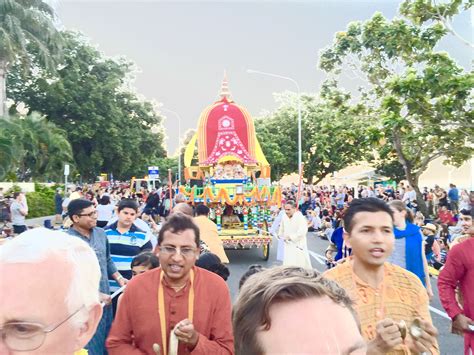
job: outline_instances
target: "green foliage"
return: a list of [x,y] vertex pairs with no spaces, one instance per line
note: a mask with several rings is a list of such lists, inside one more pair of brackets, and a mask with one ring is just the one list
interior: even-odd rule
[[0,159],[0,178],[3,178],[10,172],[14,173],[20,181],[27,180],[31,178],[43,180],[54,179],[60,179],[62,175],[63,163],[73,161],[71,147],[66,138],[66,133],[37,113],[24,117],[11,117],[7,119],[0,119],[0,153],[5,159]]
[[[365,75],[370,85],[364,92],[358,104],[365,106],[372,119],[367,122],[380,132],[379,139],[386,141],[387,145],[376,144],[383,164],[393,167],[395,155],[403,168],[406,179],[418,190],[418,178],[426,170],[428,163],[440,156],[445,156],[447,162],[458,166],[471,157],[474,152],[474,135],[473,92],[474,77],[472,72],[466,72],[451,59],[447,53],[435,51],[435,46],[446,33],[445,27],[438,23],[422,27],[399,18],[389,21],[380,14],[375,14],[369,21],[349,24],[347,31],[337,34],[333,45],[322,53],[320,64],[321,68],[329,72],[340,73],[342,68],[348,65]],[[350,61],[355,57],[356,61]]]
[[447,19],[451,19],[462,11],[465,11],[471,8],[474,4],[474,0],[460,0],[440,1],[438,5],[432,0],[405,0],[400,7],[400,13],[419,25],[429,21],[438,21],[443,22]]
[[[366,126],[361,117],[360,107],[354,107],[349,104],[350,95],[335,88],[335,83],[328,83],[323,88],[320,99],[315,96],[306,95],[302,97],[302,146],[304,169],[304,177],[308,183],[319,182],[328,174],[332,173],[360,160],[364,156],[368,154],[369,142],[368,138],[370,134],[366,131]],[[298,98],[294,95],[283,95],[279,97],[281,105],[278,110],[269,116],[256,121],[256,127],[257,135],[267,159],[272,164],[272,179],[279,179],[284,174],[293,172],[298,170],[297,161],[297,118]]]
[[[0,0],[0,71],[7,72],[12,63],[16,62],[18,66],[24,70],[28,70],[31,66],[30,53],[33,48],[36,50],[37,54],[36,58],[44,67],[51,71],[54,71],[56,62],[61,52],[61,37],[53,23],[53,9],[43,1],[39,0]],[[4,115],[5,101],[5,78],[0,74],[0,116]]]
[[29,209],[27,218],[33,218],[45,216],[50,216],[55,214],[55,204],[54,199],[55,191],[55,187],[47,187],[39,184],[35,184],[35,192],[30,192],[26,194]]
[[[132,64],[123,60],[106,59],[99,51],[87,43],[83,37],[75,33],[65,32],[64,37],[63,61],[57,71],[57,75],[50,75],[37,63],[40,71],[25,76],[18,66],[14,67],[9,78],[9,96],[17,102],[23,101],[34,110],[44,113],[50,121],[66,131],[68,139],[72,147],[77,171],[86,179],[93,179],[100,173],[112,173],[116,179],[127,179],[145,169],[152,161],[165,156],[161,126],[161,118],[156,114],[153,106],[150,102],[142,101],[133,93],[126,89],[132,68]],[[35,58],[37,53],[32,53]]]

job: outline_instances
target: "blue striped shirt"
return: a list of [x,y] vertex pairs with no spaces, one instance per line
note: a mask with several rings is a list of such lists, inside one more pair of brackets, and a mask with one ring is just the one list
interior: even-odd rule
[[[126,232],[122,234],[117,230],[118,221],[106,227],[105,231],[110,247],[110,252],[112,260],[123,277],[131,279],[132,275],[131,268],[131,263],[134,257],[140,253],[147,250],[152,250],[152,244],[149,235],[134,225]],[[120,287],[118,283],[113,279],[109,279],[109,283],[111,292],[112,293]]]

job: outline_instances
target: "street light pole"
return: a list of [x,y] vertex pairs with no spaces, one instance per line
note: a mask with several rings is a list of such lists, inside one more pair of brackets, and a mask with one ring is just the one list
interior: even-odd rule
[[265,72],[251,69],[247,69],[247,73],[252,74],[259,74],[263,75],[282,79],[290,81],[295,84],[298,92],[298,171],[300,177],[302,173],[302,142],[301,111],[301,93],[300,88],[296,80],[292,79],[292,78],[272,73]]
[[181,119],[180,115],[176,112],[172,110],[162,107],[160,109],[168,112],[176,116],[178,120],[178,186],[180,185],[181,181],[181,151],[180,147],[181,129]]

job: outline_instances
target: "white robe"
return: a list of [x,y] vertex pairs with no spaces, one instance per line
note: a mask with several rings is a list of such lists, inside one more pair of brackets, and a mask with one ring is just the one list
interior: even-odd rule
[[287,238],[291,239],[287,242],[285,242],[283,265],[290,266],[295,266],[312,269],[312,267],[307,247],[307,241],[306,237],[307,233],[307,221],[300,211],[296,211],[291,219],[285,214],[282,219],[279,231],[279,237],[283,239]]

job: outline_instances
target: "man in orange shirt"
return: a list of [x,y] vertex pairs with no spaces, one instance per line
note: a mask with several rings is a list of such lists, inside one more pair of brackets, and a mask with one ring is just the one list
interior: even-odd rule
[[433,325],[429,312],[429,302],[427,294],[421,282],[416,275],[397,266],[386,262],[394,247],[393,213],[384,201],[374,198],[355,199],[344,214],[344,238],[347,246],[352,248],[352,256],[343,263],[326,272],[324,276],[335,281],[348,292],[355,302],[355,308],[361,324],[362,335],[367,342],[367,354],[404,354],[428,352],[432,354],[440,354],[436,338],[437,332]]
[[199,244],[200,236],[199,229],[188,216],[176,213],[163,225],[158,238],[158,255],[160,262],[160,267],[137,276],[130,281],[124,294],[107,341],[107,347],[110,355],[119,354],[148,354],[155,355],[154,349],[159,345],[162,355],[177,354],[214,355],[233,355],[234,347],[231,322],[231,302],[228,288],[222,277],[195,266],[195,262],[199,255]]
[[196,208],[196,217],[194,217],[194,221],[197,225],[199,227],[201,240],[207,245],[210,251],[218,256],[222,263],[229,263],[229,260],[224,250],[222,241],[220,239],[217,228],[216,224],[208,218],[209,212],[209,208],[204,205],[198,205]]

